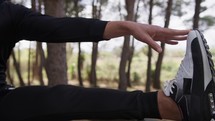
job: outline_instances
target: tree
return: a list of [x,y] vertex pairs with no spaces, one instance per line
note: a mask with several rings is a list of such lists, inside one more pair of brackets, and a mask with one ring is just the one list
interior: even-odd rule
[[28,53],[29,51],[28,56],[28,85],[31,85],[31,54],[32,56],[31,47],[31,43],[29,44]]
[[[130,48],[130,36],[125,36],[124,39],[123,49],[121,55],[120,65],[119,70],[119,87],[117,87],[121,90],[126,90],[127,88],[127,84],[128,80],[126,74],[126,68],[129,56]],[[125,0],[127,13],[126,20],[128,20],[133,21],[134,19],[134,7],[136,0]]]
[[[154,88],[158,89],[162,88],[160,86],[160,79],[161,71],[162,63],[164,55],[165,49],[165,43],[161,43],[161,47],[163,51],[160,53],[159,52],[158,58],[156,63],[156,67],[154,81]],[[168,0],[167,5],[165,18],[165,22],[164,27],[167,28],[168,28],[170,20],[171,13],[172,9],[172,2],[173,2],[172,0]]]
[[[131,66],[132,62],[135,49],[134,43],[135,39],[133,36],[132,39],[131,45],[129,50],[130,52],[129,51],[128,62],[128,66],[126,75],[127,79],[127,86],[129,87],[133,86],[131,84],[131,77],[130,79],[131,71]],[[136,9],[136,11],[134,12],[136,12],[134,16],[134,21],[137,22],[138,16],[139,6],[140,0],[138,0],[136,6],[137,4]]]
[[[51,86],[58,84],[67,84],[68,82],[67,72],[66,53],[66,43],[57,43],[59,44],[51,43],[47,43],[47,57],[45,65],[46,67],[46,71],[48,79],[48,85],[52,85]],[[62,17],[65,16],[64,5],[64,1],[62,0],[45,0],[45,13],[50,15],[58,17]]]
[[[90,78],[90,83],[92,87],[96,87],[97,85],[97,80],[96,67],[98,55],[98,44],[97,42],[93,42],[92,52],[91,63]],[[92,3],[92,14],[93,18],[98,19],[102,18],[101,17],[101,15],[102,5],[103,5],[108,1],[106,0],[93,0]]]
[[[65,6],[66,13],[68,16],[72,16],[79,17],[79,14],[82,10],[83,12],[84,6],[81,4],[80,3],[81,0],[76,0],[70,1],[72,0],[67,0],[65,1],[66,3],[66,8]],[[78,78],[79,84],[80,86],[84,86],[83,81],[82,73],[83,65],[84,60],[81,48],[81,42],[78,42],[78,62],[77,66]]]
[[193,18],[193,28],[195,29],[199,27],[199,22],[200,16],[199,18],[201,7],[201,1],[203,0],[195,0],[195,12]]
[[[35,80],[33,79],[38,79],[38,80],[40,84],[41,85],[45,85],[43,78],[43,73],[42,73],[45,61],[44,51],[43,50],[42,46],[42,42],[36,42],[36,52],[35,56],[36,56],[34,61],[33,64],[33,70],[32,79]],[[42,10],[42,0],[31,0],[31,2],[32,10],[35,11],[41,12]]]
[[14,50],[12,50],[12,54],[13,62],[15,69],[17,73],[18,78],[19,80],[20,86],[25,86],[25,84],[23,78],[21,74],[20,68],[16,58]]
[[[91,44],[93,44],[92,51],[91,64],[90,79],[90,84],[92,87],[96,87],[97,85],[97,81],[96,66],[98,54],[98,43],[94,42]],[[99,0],[93,0],[92,3],[92,14],[93,18],[97,18],[97,19],[101,17],[101,1]]]
[[36,49],[37,57],[38,59],[36,60],[40,61],[38,63],[38,67],[37,65],[38,69],[38,74],[40,85],[45,85],[43,78],[43,75],[42,71],[43,73],[43,68],[45,65],[45,56],[44,51],[42,47],[42,42],[37,42],[36,45],[37,46]]
[[[81,42],[79,42],[78,45],[78,51],[79,49],[78,54],[78,74],[79,84],[80,86],[84,86],[83,83],[83,79],[81,71],[83,68],[83,62],[84,60],[82,56],[84,55],[82,55],[81,46]],[[78,17],[79,17],[78,12],[79,14],[79,10],[78,7],[79,9],[78,5],[79,1],[78,3],[79,0],[75,0],[74,3],[74,8],[76,12],[75,11],[75,16]]]
[[[148,48],[148,52],[147,57],[148,55],[147,70],[147,74],[146,83],[146,87],[145,91],[148,92],[150,91],[151,81],[152,74],[150,73],[152,72],[151,65],[152,53],[152,49],[149,45]],[[149,14],[148,23],[151,24],[152,24],[152,15],[153,5],[154,7],[153,2],[155,1],[151,0],[149,2]]]
[[7,63],[7,67],[8,67],[6,71],[6,73],[8,80],[11,85],[14,85],[14,79],[12,75],[11,76],[10,63],[10,58]]

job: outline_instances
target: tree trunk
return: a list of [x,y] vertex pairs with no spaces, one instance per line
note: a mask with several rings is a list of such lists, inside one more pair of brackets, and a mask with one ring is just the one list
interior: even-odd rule
[[92,57],[91,60],[92,58],[91,62],[92,62],[91,66],[91,70],[90,73],[91,71],[90,78],[90,82],[92,87],[97,87],[97,82],[96,67],[98,52],[98,43],[93,43]]
[[81,44],[79,41],[78,46],[79,49],[78,54],[78,73],[79,85],[81,86],[85,86],[83,84],[83,80],[81,71],[83,68],[83,58],[81,52],[82,54],[81,49]]
[[28,56],[28,85],[31,85],[31,77],[30,79],[31,75],[31,43],[30,43],[28,51],[29,51]]
[[160,78],[162,63],[164,55],[165,45],[164,43],[161,43],[161,47],[163,50],[160,54],[159,52],[158,58],[156,64],[155,75],[153,76],[155,76],[153,84],[153,87],[156,89],[160,89],[161,87],[160,82]]
[[193,19],[193,29],[198,29],[199,25],[199,20],[200,16],[199,18],[200,13],[201,5],[202,0],[195,0],[195,5],[196,3],[195,7],[195,11]]
[[[92,87],[96,87],[97,85],[97,81],[96,66],[98,54],[98,43],[93,42],[92,53],[91,64],[90,79],[90,84]],[[92,14],[93,18],[95,18],[99,19],[101,16],[101,1],[99,0],[93,0],[92,5],[93,10],[92,8]]]
[[40,78],[38,78],[40,85],[45,85],[43,77],[43,73],[41,72],[43,72],[43,68],[45,64],[45,57],[44,52],[42,47],[42,43],[41,42],[37,42],[37,48],[38,50],[40,63],[38,65],[38,77]]
[[17,65],[19,69],[21,66],[21,54],[20,43],[19,41],[18,51],[17,49],[18,54],[17,52],[18,56],[17,55],[18,60],[17,58],[17,64],[19,65]]
[[[154,88],[159,89],[161,88],[160,83],[160,78],[162,63],[164,55],[165,49],[165,43],[161,43],[161,48],[164,50],[159,54],[158,59],[156,65],[155,76],[154,83],[153,87],[154,85]],[[172,8],[172,0],[168,0],[167,5],[165,19],[165,23],[164,27],[167,28],[168,28],[170,20]]]
[[117,87],[121,90],[127,90],[127,84],[128,80],[127,82],[126,71],[126,67],[128,58],[129,54],[128,56],[129,50],[129,44],[130,36],[125,36],[124,39],[124,43],[122,52],[121,57],[119,71],[119,87]]
[[[130,79],[131,71],[131,66],[133,58],[135,48],[134,45],[134,41],[135,41],[133,37],[132,42],[132,44],[130,48],[130,50],[128,62],[127,77],[127,85],[128,87],[132,87],[131,82],[131,77]],[[134,16],[134,20],[136,23],[138,16],[139,6],[140,0],[138,0],[136,10],[136,12]]]
[[[151,76],[152,78],[151,71],[152,73],[151,65],[152,51],[151,47],[149,45],[148,48],[148,52],[147,56],[148,56],[147,68],[147,72],[146,85],[146,89],[145,90],[146,92],[150,92],[151,80],[152,79]],[[152,17],[153,3],[155,1],[151,0],[150,0],[149,5],[150,6],[149,9],[149,14],[148,23],[151,24],[152,24]]]
[[146,87],[145,91],[148,92],[150,92],[151,88],[150,90],[151,85],[152,77],[151,79],[152,76],[151,71],[152,73],[151,65],[152,51],[151,47],[149,45],[148,48],[148,52],[147,57],[148,55],[147,69],[147,76],[146,83]]
[[16,59],[14,50],[13,49],[12,54],[13,62],[15,69],[17,73],[18,78],[20,83],[20,86],[25,86],[24,80],[23,80],[19,66],[18,62],[17,64],[17,59]]
[[133,57],[134,51],[134,39],[133,37],[131,48],[130,46],[130,50],[128,60],[128,66],[126,75],[127,77],[127,85],[128,87],[132,87],[131,82],[130,76],[131,74],[131,65]]
[[[48,80],[48,85],[53,86],[59,84],[67,84],[68,82],[67,71],[66,54],[66,43],[57,43],[59,44],[51,43],[47,43],[47,56],[46,65],[46,69]],[[61,17],[65,16],[64,7],[64,1],[60,0],[45,0],[45,10],[46,14],[53,15],[51,16]]]
[[7,63],[7,71],[6,69],[7,77],[8,79],[10,84],[13,85],[14,85],[14,80],[12,76],[11,77],[10,68],[10,58]]
[[[83,81],[82,73],[81,72],[83,68],[83,61],[81,47],[81,42],[78,42],[78,76],[79,84],[80,86],[84,86]],[[79,17],[79,10],[78,6],[79,0],[75,0],[72,2],[74,2],[75,16],[78,17]]]
[[[44,59],[46,58],[42,58],[45,56],[43,56],[44,54],[42,46],[42,43],[40,42],[36,42],[36,53],[35,62],[33,62],[33,69],[32,73],[33,71],[32,77],[33,81],[35,79],[39,81],[40,85],[45,85],[44,81],[43,80],[43,76],[42,72],[44,65]],[[32,9],[32,10],[36,11],[41,12],[42,2],[43,1],[39,0],[37,1],[38,3],[35,3],[37,2],[34,0],[31,1]],[[37,7],[36,4],[38,5]]]
[[[126,68],[129,57],[130,49],[130,36],[125,36],[123,47],[122,53],[121,56],[119,71],[119,87],[117,87],[121,90],[127,90],[128,82],[127,84],[128,80],[126,74]],[[126,20],[133,21],[134,21],[134,10],[135,0],[125,0],[126,4],[126,8],[127,12]]]

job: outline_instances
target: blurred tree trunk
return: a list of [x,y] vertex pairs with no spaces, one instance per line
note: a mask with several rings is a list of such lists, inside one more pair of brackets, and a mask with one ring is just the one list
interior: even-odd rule
[[[98,43],[94,42],[93,43],[92,51],[91,64],[90,79],[90,83],[91,87],[96,87],[97,85],[97,81],[96,66],[98,54]],[[92,9],[93,7],[92,12],[92,14],[93,18],[100,19],[101,15],[101,0],[93,0],[92,3]]]
[[43,74],[42,71],[43,73],[43,68],[45,64],[45,55],[42,47],[42,43],[41,42],[37,42],[36,44],[37,48],[36,46],[38,55],[38,61],[39,61],[37,65],[37,70],[38,78],[40,85],[45,85],[43,78]]
[[[40,85],[45,85],[43,77],[43,67],[45,67],[45,56],[42,45],[42,42],[37,42],[37,47],[39,58],[40,63],[39,63],[37,67],[38,67],[38,74]],[[38,0],[38,11],[41,12],[42,10],[43,0]]]
[[98,43],[93,42],[92,56],[91,61],[92,64],[91,65],[90,77],[90,81],[91,87],[97,87],[97,81],[96,66],[98,54]]
[[[82,72],[81,74],[83,67],[83,60],[81,48],[81,42],[78,42],[78,76],[79,84],[80,86],[84,86],[83,81]],[[75,13],[75,17],[79,17],[79,7],[78,9],[79,0],[74,0],[74,5]]]
[[6,71],[7,77],[8,79],[10,84],[13,85],[14,85],[14,81],[13,76],[12,78],[10,71],[11,73],[10,66],[10,58],[7,63],[7,67],[8,67]]
[[18,42],[19,43],[17,49],[17,57],[16,55],[17,59],[17,64],[19,65],[17,65],[20,69],[21,65],[21,47],[20,49],[21,44],[22,43]]
[[[32,77],[33,81],[35,79],[39,81],[40,85],[45,85],[43,78],[42,70],[43,71],[45,57],[44,56],[43,57],[44,53],[42,46],[42,43],[40,42],[36,42],[36,54],[35,61],[33,63],[33,72]],[[41,12],[42,6],[42,1],[40,0],[33,0],[31,1],[32,9],[32,10],[36,11]]]
[[[47,43],[47,55],[46,66],[46,71],[48,79],[48,85],[53,86],[59,84],[67,84],[68,82],[67,72],[66,53],[66,43],[56,43],[58,44],[52,43]],[[45,4],[45,13],[50,15],[58,17],[62,17],[65,16],[64,5],[64,1],[62,0],[44,0]]]
[[199,21],[200,17],[199,18],[201,8],[201,4],[202,0],[195,0],[195,11],[193,19],[193,29],[198,29],[199,25]]
[[[145,91],[148,92],[150,92],[151,81],[152,77],[151,79],[152,76],[151,71],[152,73],[151,64],[152,54],[152,50],[150,46],[148,46],[148,52],[147,57],[148,55],[147,70],[147,74],[146,83],[146,87]],[[151,24],[152,24],[152,12],[154,4],[152,3],[155,1],[151,0],[150,0],[149,5],[149,14],[148,23]]]
[[[159,54],[158,59],[156,65],[155,76],[154,83],[153,87],[154,85],[154,88],[159,89],[161,88],[160,82],[160,78],[162,63],[164,55],[165,49],[165,43],[161,43],[161,47],[163,51],[160,53]],[[165,23],[164,27],[167,28],[168,28],[170,20],[171,13],[172,9],[172,0],[168,0],[167,5],[165,19]]]
[[[29,86],[31,82],[30,81],[30,47],[29,49],[29,54],[28,67],[28,84]],[[31,0],[31,8],[33,11],[37,11],[36,8],[36,0]],[[33,61],[32,74],[32,78],[34,81],[35,74],[35,69],[36,71],[35,66],[34,62]],[[36,52],[36,63],[37,61],[37,51]],[[37,50],[37,48],[35,49]]]
[[[134,53],[135,47],[134,48],[134,43],[135,39],[133,37],[132,40],[131,45],[129,51],[130,49],[128,60],[128,67],[126,75],[127,75],[127,85],[128,87],[132,87],[131,82],[131,66]],[[134,20],[136,23],[138,16],[139,6],[140,0],[138,0],[136,8],[136,11],[134,12],[136,12],[134,16]]]
[[31,85],[31,77],[30,79],[31,75],[30,77],[31,73],[31,43],[29,44],[28,53],[28,76],[27,74],[28,80],[28,85]]
[[19,66],[19,63],[18,65],[17,61],[14,50],[12,52],[12,57],[14,66],[19,80],[20,86],[25,86],[24,80],[23,80]]
[[134,45],[134,37],[132,40],[132,44],[129,49],[130,53],[129,51],[128,55],[129,53],[128,58],[128,66],[126,75],[127,79],[127,85],[128,87],[132,87],[131,82],[131,77],[130,79],[131,71],[131,66],[134,53],[134,48],[135,50]]
[[83,81],[82,72],[81,74],[83,67],[83,60],[84,60],[82,56],[84,55],[82,55],[81,46],[81,42],[79,42],[78,45],[78,74],[79,84],[80,86],[84,86]]
[[[121,90],[127,90],[127,84],[128,80],[126,74],[126,68],[129,56],[130,48],[130,36],[125,36],[124,39],[123,49],[122,51],[120,63],[119,72],[119,87],[117,87]],[[133,21],[134,19],[134,10],[135,0],[125,0],[127,13],[126,20]]]

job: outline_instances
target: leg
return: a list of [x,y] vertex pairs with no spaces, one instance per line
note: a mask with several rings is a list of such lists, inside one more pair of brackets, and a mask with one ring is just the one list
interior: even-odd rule
[[177,121],[181,121],[182,119],[180,112],[180,110],[177,105],[172,99],[173,98],[168,97],[164,95],[163,91],[159,91],[158,94],[158,105],[160,114],[162,119],[169,119]]
[[89,88],[85,88],[68,85],[59,85],[54,87],[40,86],[21,87],[16,89],[9,93],[1,99],[0,106],[0,119],[3,119],[5,121],[23,121],[27,120],[34,121],[42,120],[51,121],[59,121],[77,119],[134,119],[155,118],[161,118],[158,111],[157,100],[157,92],[145,93],[141,91],[137,91],[129,92],[109,89]]

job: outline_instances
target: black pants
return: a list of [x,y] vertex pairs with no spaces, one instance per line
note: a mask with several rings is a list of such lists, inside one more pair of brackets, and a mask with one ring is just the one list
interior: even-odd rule
[[17,88],[9,93],[1,99],[0,104],[0,120],[3,121],[63,121],[75,119],[106,119],[104,120],[113,119],[144,119],[145,117],[150,118],[159,118],[159,115],[157,107],[157,93],[144,93],[141,91],[135,91],[129,92],[110,89],[92,88],[84,88],[75,86],[67,85],[59,85],[54,87],[42,86],[37,86],[21,87]]

